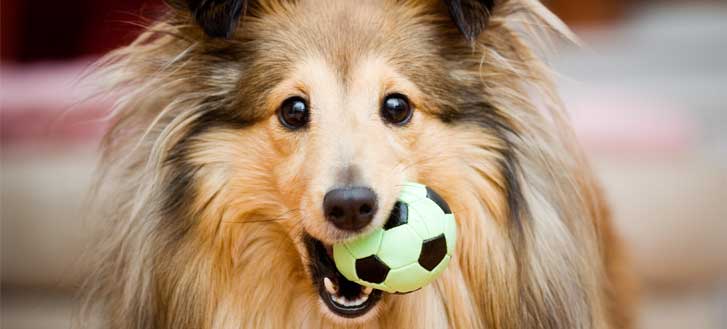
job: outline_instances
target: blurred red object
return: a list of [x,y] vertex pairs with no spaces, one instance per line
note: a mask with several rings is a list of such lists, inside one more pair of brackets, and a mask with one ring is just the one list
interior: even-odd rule
[[95,57],[130,42],[143,26],[160,15],[164,5],[162,0],[88,0],[54,1],[2,0],[0,4],[0,50],[2,62],[0,79],[0,136],[3,145],[23,143],[41,143],[96,142],[105,124],[100,120],[110,105],[94,101],[84,101],[90,95],[78,86],[82,73],[92,61],[89,56]]
[[122,1],[100,0],[50,1],[2,0],[0,3],[1,43],[0,47],[3,61],[30,62],[28,61],[70,59],[86,55],[101,54],[130,41],[139,29],[137,25],[147,20],[152,20],[159,15],[163,0],[128,0]]

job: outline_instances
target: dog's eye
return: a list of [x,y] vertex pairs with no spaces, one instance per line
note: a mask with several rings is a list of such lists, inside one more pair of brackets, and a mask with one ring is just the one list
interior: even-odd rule
[[278,117],[280,122],[286,127],[292,130],[296,130],[305,127],[309,121],[309,114],[308,105],[304,99],[296,96],[297,97],[292,97],[285,100],[278,111]]
[[401,126],[407,124],[410,120],[413,113],[407,97],[400,94],[391,94],[385,98],[382,105],[381,114],[385,121],[389,123]]

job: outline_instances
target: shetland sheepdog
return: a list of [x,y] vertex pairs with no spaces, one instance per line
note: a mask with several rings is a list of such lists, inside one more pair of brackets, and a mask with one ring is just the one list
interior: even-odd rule
[[[94,275],[87,281],[88,303],[100,312],[105,328],[482,328],[497,329],[630,328],[632,307],[628,271],[601,192],[574,136],[541,54],[549,36],[570,38],[569,30],[537,0],[168,0],[165,13],[132,43],[106,56],[99,71],[105,88],[119,95],[113,110],[113,123],[104,140],[94,204],[97,215],[108,223],[93,253],[98,254]],[[332,265],[330,245],[370,232],[386,223],[404,181],[417,181],[439,192],[456,216],[459,234],[454,256],[442,277],[414,293],[399,295],[368,289],[345,279]]]

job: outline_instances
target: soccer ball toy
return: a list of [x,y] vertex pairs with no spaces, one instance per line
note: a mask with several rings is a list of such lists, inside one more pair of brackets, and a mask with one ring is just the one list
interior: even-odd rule
[[333,257],[337,268],[347,279],[364,286],[392,293],[406,293],[419,289],[437,278],[447,266],[453,254],[456,238],[456,224],[454,216],[446,202],[430,188],[416,183],[405,183],[400,196],[386,224],[367,235],[333,245]]

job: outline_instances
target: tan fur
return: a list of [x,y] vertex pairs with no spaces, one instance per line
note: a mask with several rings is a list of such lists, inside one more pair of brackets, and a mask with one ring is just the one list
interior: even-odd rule
[[[100,72],[123,94],[115,108],[115,124],[106,138],[98,194],[99,214],[111,221],[100,248],[98,271],[90,281],[89,301],[99,304],[110,328],[330,328],[339,326],[377,328],[630,328],[628,278],[600,191],[574,140],[560,101],[544,67],[531,50],[550,29],[566,34],[567,30],[535,0],[500,1],[487,28],[472,47],[458,39],[432,45],[449,22],[438,1],[261,1],[230,40],[207,38],[184,12],[175,12],[143,33],[136,42],[109,55]],[[379,195],[380,209],[392,209],[401,182],[407,179],[425,183],[441,193],[456,214],[460,236],[453,261],[440,279],[414,294],[385,296],[374,311],[355,321],[336,318],[322,305],[305,267],[307,255],[300,239],[304,231],[329,244],[351,236],[326,223],[320,206],[325,191],[347,179],[371,186]],[[501,121],[513,130],[501,132],[470,122],[445,123],[440,118],[453,91],[438,81],[447,78],[487,99]],[[303,96],[311,100],[312,120],[307,132],[290,132],[281,127],[274,111],[289,96]],[[416,109],[412,122],[402,129],[385,125],[377,113],[381,98],[392,91],[407,95]],[[210,108],[229,108],[241,124],[209,124],[206,129],[191,133]],[[508,195],[513,179],[519,185],[524,205],[516,224]],[[515,177],[507,177],[502,166],[515,158]],[[380,210],[371,227],[383,225],[388,213]],[[459,56],[456,64],[446,59],[439,51]],[[168,195],[183,191],[187,179],[191,195]],[[183,197],[169,209],[165,198]]]

